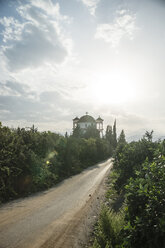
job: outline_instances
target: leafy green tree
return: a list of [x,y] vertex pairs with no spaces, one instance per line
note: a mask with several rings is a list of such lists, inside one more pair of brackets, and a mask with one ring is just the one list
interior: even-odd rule
[[81,163],[79,158],[80,154],[80,141],[77,139],[73,137],[71,137],[67,139],[66,146],[64,161],[65,163],[65,172],[67,176],[75,174],[81,171]]
[[163,154],[165,157],[165,138],[160,144],[159,150],[162,156]]
[[101,161],[105,159],[110,156],[109,149],[109,145],[105,139],[101,139],[100,138],[96,139],[96,141],[97,157],[96,155],[97,159],[97,161]]
[[146,132],[143,138],[144,140],[145,138],[148,142],[152,142],[153,136],[153,129],[151,132],[147,131]]
[[77,126],[73,131],[73,137],[77,138],[81,138],[83,135],[82,131],[79,125],[77,125]]
[[97,225],[95,242],[94,243],[93,248],[97,248],[110,247],[137,248],[141,247],[146,248],[156,248],[165,247],[165,215],[164,211],[165,207],[165,141],[153,142],[153,131],[149,132],[146,132],[142,139],[136,142],[126,143],[123,131],[119,137],[118,142],[114,157],[114,171],[115,179],[111,185],[115,185],[115,188],[111,188],[111,192],[117,189],[119,193],[125,194],[124,210],[121,217],[118,220],[118,213],[114,213],[113,211],[109,210],[102,212]]
[[164,237],[165,229],[165,212],[164,214],[165,205],[165,157],[159,155],[154,161],[150,163],[147,159],[143,166],[141,171],[137,171],[135,179],[131,178],[128,185],[126,187],[126,201],[127,205],[126,212],[126,220],[128,224],[125,227],[125,238],[124,247],[135,248],[143,247],[144,248],[156,248],[165,247],[165,235]]
[[136,142],[132,142],[123,146],[121,146],[117,147],[114,157],[114,168],[118,171],[119,175],[119,176],[116,182],[116,189],[120,191],[121,190],[123,190],[123,186],[127,184],[127,180],[131,177],[135,177],[135,172],[136,170],[140,170],[142,165],[147,158],[150,161],[148,162],[153,161],[154,155],[155,157],[155,152],[159,145],[157,142],[153,142],[145,136],[142,139]]
[[0,122],[0,202],[29,194],[30,192],[34,192],[48,188],[55,184],[59,181],[69,176],[79,172],[83,169],[103,159],[107,158],[107,144],[105,140],[99,138],[99,132],[94,127],[90,127],[85,134],[86,138],[84,139],[81,131],[78,127],[71,136],[65,135],[65,137],[51,132],[38,132],[34,125],[30,128],[24,128],[10,129],[7,127],[3,127]]
[[97,127],[90,125],[92,126],[88,126],[86,131],[84,132],[83,137],[87,139],[91,138],[95,138],[95,139],[100,137],[99,131],[95,128]]

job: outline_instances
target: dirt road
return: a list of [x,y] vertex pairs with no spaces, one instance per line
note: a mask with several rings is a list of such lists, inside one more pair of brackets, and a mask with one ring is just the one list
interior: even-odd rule
[[[55,187],[49,190],[27,198],[14,201],[3,205],[0,209],[0,248],[37,248],[41,247],[44,248],[53,247],[57,248],[61,247],[65,248],[78,247],[76,239],[82,230],[81,226],[83,221],[90,218],[88,215],[92,206],[99,198],[97,195],[103,183],[103,179],[107,174],[112,165],[110,160],[89,168],[78,175],[72,177],[64,181]],[[83,224],[88,226],[87,222]]]

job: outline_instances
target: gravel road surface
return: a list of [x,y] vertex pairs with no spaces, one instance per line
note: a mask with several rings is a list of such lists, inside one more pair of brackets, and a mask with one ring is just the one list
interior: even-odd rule
[[3,205],[0,209],[0,248],[61,248],[79,247],[78,243],[76,243],[76,239],[79,235],[80,230],[83,231],[79,227],[82,223],[84,216],[89,219],[88,214],[91,207],[94,202],[94,195],[96,195],[95,199],[99,199],[97,193],[102,186],[104,178],[106,177],[112,165],[111,160],[109,160],[91,167],[83,171],[82,173],[65,180],[61,183],[47,191],[42,192],[26,198],[17,200]]

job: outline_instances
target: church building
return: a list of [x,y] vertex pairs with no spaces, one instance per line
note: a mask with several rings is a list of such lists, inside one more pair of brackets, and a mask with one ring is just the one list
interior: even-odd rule
[[86,112],[86,115],[83,116],[79,118],[77,117],[73,119],[73,130],[78,126],[85,132],[89,126],[92,126],[96,128],[99,132],[101,137],[103,137],[103,120],[100,116],[96,119],[95,119]]

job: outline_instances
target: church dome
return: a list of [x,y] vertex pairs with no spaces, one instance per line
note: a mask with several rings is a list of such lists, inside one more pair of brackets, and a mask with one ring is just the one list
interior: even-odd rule
[[79,123],[83,122],[87,122],[94,123],[96,122],[94,118],[92,116],[88,115],[86,115],[82,116],[79,120]]

